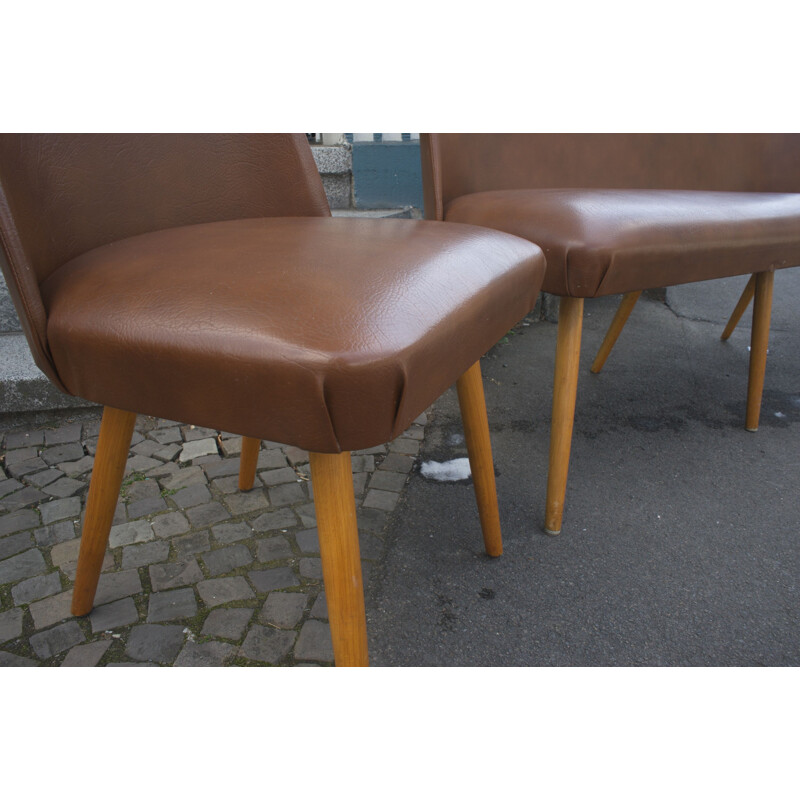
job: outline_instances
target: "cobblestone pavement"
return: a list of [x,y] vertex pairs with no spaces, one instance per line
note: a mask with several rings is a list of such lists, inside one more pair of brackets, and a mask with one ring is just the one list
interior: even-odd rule
[[[59,420],[56,426],[0,431],[0,666],[124,666],[331,665],[333,658],[322,576],[307,453],[297,448],[262,442],[255,488],[245,493],[237,489],[241,436],[144,416],[138,418],[93,611],[85,618],[73,618],[70,605],[80,540],[80,524],[96,448],[100,410]],[[425,413],[394,442],[355,453],[352,458],[365,585],[384,547],[383,531],[405,485],[420,446],[426,421]]]

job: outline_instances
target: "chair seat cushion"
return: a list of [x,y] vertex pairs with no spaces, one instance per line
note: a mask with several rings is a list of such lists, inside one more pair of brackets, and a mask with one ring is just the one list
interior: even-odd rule
[[101,404],[294,445],[321,453],[370,447],[394,438],[535,304],[545,269],[541,249],[519,238],[481,228],[424,221],[311,218],[270,218],[229,221],[175,228],[133,237],[92,250],[60,267],[41,287],[48,314],[48,342],[60,378],[71,393]]
[[542,189],[490,191],[461,196],[447,206],[444,219],[488,227],[515,234],[541,245],[546,257],[547,269],[543,290],[563,296],[592,297],[800,265],[800,194],[780,194],[662,190]]

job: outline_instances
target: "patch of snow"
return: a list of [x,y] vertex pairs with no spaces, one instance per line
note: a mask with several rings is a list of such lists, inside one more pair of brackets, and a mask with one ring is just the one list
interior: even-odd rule
[[433,480],[442,481],[454,481],[465,480],[471,476],[471,472],[469,459],[465,457],[444,462],[428,461],[421,464],[420,471],[423,477]]

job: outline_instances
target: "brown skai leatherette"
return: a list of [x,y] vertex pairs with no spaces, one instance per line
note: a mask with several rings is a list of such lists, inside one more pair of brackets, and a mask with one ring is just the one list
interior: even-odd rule
[[447,220],[486,226],[527,238],[543,247],[548,267],[543,287],[549,293],[579,297],[592,297],[796,266],[800,263],[800,194],[778,194],[729,192],[544,189],[495,191],[468,195],[452,201],[446,209]]
[[66,390],[53,366],[46,342],[46,315],[39,296],[38,284],[69,260],[96,247],[137,234],[186,225],[230,219],[275,216],[326,216],[330,214],[323,187],[304,134],[0,134],[0,234],[8,258],[9,288],[37,365],[61,388]]
[[419,221],[331,219],[322,182],[303,134],[205,135],[4,135],[0,136],[0,232],[8,263],[3,268],[37,365],[62,389],[108,406],[193,423],[324,452],[364,448],[393,439],[533,306],[545,271],[542,250],[525,240],[482,228]]
[[292,444],[318,452],[360,449],[393,439],[534,305],[545,269],[541,249],[519,238],[482,228],[408,220],[273,218],[238,220],[169,229],[117,241],[74,258],[42,282],[42,295],[48,318],[47,337],[57,373],[70,392],[107,405]]
[[800,265],[800,134],[424,134],[421,141],[426,217],[482,225],[517,234],[543,246],[548,261],[544,290],[555,294],[589,297]]

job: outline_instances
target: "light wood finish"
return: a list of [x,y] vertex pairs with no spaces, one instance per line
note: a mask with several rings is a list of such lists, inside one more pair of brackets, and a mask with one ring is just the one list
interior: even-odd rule
[[242,448],[240,458],[240,466],[238,482],[238,487],[240,491],[247,491],[253,488],[255,478],[260,445],[260,439],[246,437],[242,437]]
[[503,550],[493,460],[483,384],[479,360],[459,378],[456,384],[481,525],[486,553],[494,558],[502,555]]
[[633,291],[625,294],[622,299],[615,315],[592,365],[590,371],[596,374],[600,372],[615,344],[642,292],[643,291]]
[[764,382],[771,317],[774,271],[757,273],[755,284],[751,341],[746,419],[745,427],[749,432],[758,430]]
[[733,311],[721,336],[721,340],[727,340],[733,332],[754,295],[756,280],[756,276],[754,273],[750,278],[743,291]]
[[77,616],[86,615],[92,610],[102,564],[117,503],[137,414],[105,406],[103,413],[87,501],[71,607],[72,613]]
[[310,453],[310,463],[323,574],[336,666],[368,666],[366,621],[350,452],[337,454]]
[[545,523],[545,532],[552,535],[559,534],[561,529],[568,472],[577,388],[584,303],[583,298],[562,297],[560,303],[555,366],[549,463]]

